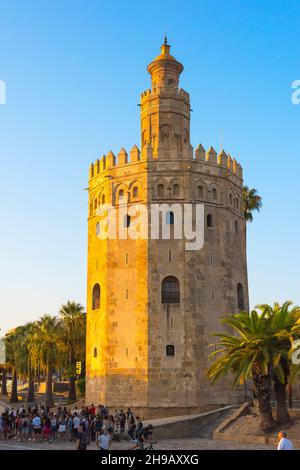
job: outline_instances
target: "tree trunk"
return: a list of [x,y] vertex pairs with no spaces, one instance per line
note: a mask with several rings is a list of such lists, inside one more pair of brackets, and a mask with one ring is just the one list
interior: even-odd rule
[[70,372],[68,390],[68,400],[71,401],[76,401],[77,399],[76,392],[76,388],[74,370],[74,360],[75,362],[74,355],[72,349],[70,350],[69,359],[69,370]]
[[272,410],[270,401],[271,397],[271,380],[269,376],[258,374],[260,375],[253,375],[253,389],[254,395],[258,402],[258,406],[261,419],[261,426],[264,431],[268,431],[272,429],[276,424],[273,418],[272,414]]
[[293,394],[292,385],[290,382],[288,385],[288,400],[290,410],[292,407],[293,409]]
[[12,403],[17,403],[18,401],[17,384],[17,374],[16,369],[13,369],[12,374],[12,379],[11,392],[9,400]]
[[27,401],[29,403],[35,402],[34,401],[35,397],[34,382],[34,377],[32,371],[29,372],[28,383]]
[[50,365],[49,364],[47,368],[46,381],[46,387],[45,404],[46,406],[53,407],[54,405],[53,393],[52,388],[52,369]]
[[274,385],[274,389],[276,397],[276,418],[277,422],[281,424],[285,424],[290,421],[290,417],[288,413],[286,402],[286,386],[285,384],[281,384],[279,381],[275,381]]
[[[246,279],[245,278],[246,284],[244,285],[248,286],[248,266],[247,247],[247,222],[245,219],[245,237],[244,235],[245,251],[246,254],[245,259],[245,267],[244,271]],[[244,305],[244,310],[248,310],[247,311],[249,310],[249,305],[248,290],[247,293],[247,309],[246,309],[246,305]],[[246,303],[246,299],[244,296],[244,303]],[[244,291],[244,295],[245,293],[247,291]]]
[[7,396],[7,372],[5,368],[3,368],[2,371],[2,376],[1,393],[2,395]]
[[75,401],[77,400],[76,391],[75,377],[74,376],[70,376],[72,377],[69,377],[68,396],[68,400],[71,401]]

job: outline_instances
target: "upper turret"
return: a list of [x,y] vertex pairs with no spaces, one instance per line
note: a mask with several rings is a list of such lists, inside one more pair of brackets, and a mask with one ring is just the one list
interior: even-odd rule
[[[133,173],[137,171],[134,166],[146,161],[164,160],[169,163],[161,166],[173,170],[180,167],[176,164],[188,163],[187,168],[199,173],[204,172],[208,174],[227,176],[238,185],[242,185],[242,167],[223,150],[217,155],[216,151],[211,147],[206,151],[201,144],[195,150],[195,155],[190,142],[190,98],[188,93],[179,87],[179,79],[184,67],[170,53],[170,46],[165,38],[160,54],[149,64],[147,69],[151,76],[152,87],[141,94],[141,152],[136,145],[130,150],[129,154],[122,148],[116,157],[111,151],[99,161],[98,159],[90,168],[90,180],[92,180],[107,171],[106,178],[119,173],[119,168],[128,166],[124,171]],[[157,166],[147,166],[142,168],[150,171]]]
[[179,78],[180,75],[183,70],[183,65],[174,58],[170,53],[170,48],[171,46],[167,44],[167,38],[165,37],[164,43],[161,47],[161,54],[154,59],[148,66],[147,69],[151,76],[152,86],[152,91],[156,91],[164,90],[173,91],[178,90]]
[[151,76],[152,89],[141,94],[141,130],[142,150],[143,155],[150,144],[152,148],[154,158],[173,160],[188,159],[192,158],[192,148],[190,142],[190,105],[189,94],[183,90],[179,88],[179,78],[183,68],[182,64],[175,59],[170,53],[170,46],[165,38],[164,44],[161,47],[161,54],[158,56],[149,64],[147,69]]

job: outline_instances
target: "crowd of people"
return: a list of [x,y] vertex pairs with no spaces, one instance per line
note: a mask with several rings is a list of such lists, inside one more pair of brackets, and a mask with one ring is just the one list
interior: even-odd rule
[[126,412],[122,410],[116,410],[112,414],[105,405],[94,406],[94,403],[89,407],[83,406],[79,409],[76,405],[72,410],[65,407],[58,407],[54,410],[41,405],[7,409],[0,417],[0,440],[16,439],[17,441],[24,442],[30,441],[39,443],[44,442],[50,443],[54,441],[68,442],[74,442],[75,448],[85,451],[91,442],[95,442],[99,450],[110,450],[112,440],[132,439],[134,445],[130,449],[143,449],[145,444],[152,441],[152,425],[144,426],[139,416],[135,416],[129,407]]
[[[126,413],[122,410],[116,410],[112,415],[106,405],[93,406],[83,406],[79,409],[76,405],[72,410],[65,407],[49,408],[41,405],[7,409],[0,416],[0,440],[15,439],[20,442],[30,441],[40,443],[45,442],[50,443],[54,441],[63,442],[69,441],[74,443],[74,448],[78,450],[86,450],[93,441],[101,451],[107,451],[111,448],[112,440],[130,439],[132,442],[128,450],[144,449],[147,442],[151,447],[153,442],[152,428],[151,424],[144,426],[139,416],[135,416],[132,410],[128,408]],[[288,439],[286,431],[279,431],[277,450],[293,450],[293,443]]]

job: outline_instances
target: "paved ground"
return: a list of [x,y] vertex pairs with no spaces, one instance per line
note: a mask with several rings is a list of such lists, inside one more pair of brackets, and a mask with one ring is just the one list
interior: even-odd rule
[[[158,450],[224,450],[228,449],[237,450],[270,450],[275,449],[271,446],[265,445],[252,445],[232,443],[228,442],[216,441],[209,439],[194,438],[192,439],[162,440],[153,446]],[[71,450],[75,448],[74,443],[68,442],[64,443],[56,441],[52,443],[37,443],[33,442],[21,443],[14,439],[9,440],[4,442],[0,440],[0,450],[49,450],[53,449],[58,450]],[[112,442],[112,450],[128,450],[132,444],[130,441],[123,441],[121,442]],[[93,441],[89,447],[89,450],[97,450],[96,446]]]
[[[272,446],[255,444],[239,444],[232,442],[215,441],[207,438],[206,434],[202,434],[194,438],[188,439],[176,439],[172,440],[166,439],[160,441],[154,445],[155,449],[160,450],[224,450],[228,449],[235,450],[270,450],[274,449]],[[70,450],[75,449],[75,444],[71,442],[62,442],[56,441],[49,443],[38,443],[30,441],[26,443],[19,442],[15,439],[10,439],[6,441],[0,441],[0,450],[49,450],[53,449],[58,450]],[[113,441],[112,446],[112,450],[127,450],[134,444],[128,441],[117,442]],[[4,406],[8,405],[2,401],[0,401],[0,412],[4,412]],[[89,447],[89,450],[97,450],[96,444],[93,441]],[[210,436],[213,433],[209,432]],[[168,418],[169,420],[173,418]]]

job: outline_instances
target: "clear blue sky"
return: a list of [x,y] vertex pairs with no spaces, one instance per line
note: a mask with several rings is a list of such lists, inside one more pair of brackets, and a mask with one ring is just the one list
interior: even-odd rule
[[0,325],[2,331],[46,313],[55,314],[64,301],[71,298],[85,304],[86,255],[87,177],[89,163],[111,149],[116,153],[123,146],[129,150],[135,142],[139,145],[139,96],[150,84],[146,66],[157,55],[166,30],[173,53],[185,66],[180,85],[191,94],[192,109],[192,144],[219,147],[220,130],[223,137],[223,145],[244,167],[245,183],[258,189],[263,198],[264,208],[249,228],[248,235],[249,245],[248,250],[251,305],[288,299],[300,304],[299,283],[299,235],[300,107],[291,103],[291,82],[300,78],[300,2],[290,0],[252,0],[152,1],[148,3],[135,1],[116,1],[110,2],[77,0],[51,1],[0,0],[0,79],[5,81],[7,88],[7,104],[0,106],[0,206],[1,214],[0,249]]

